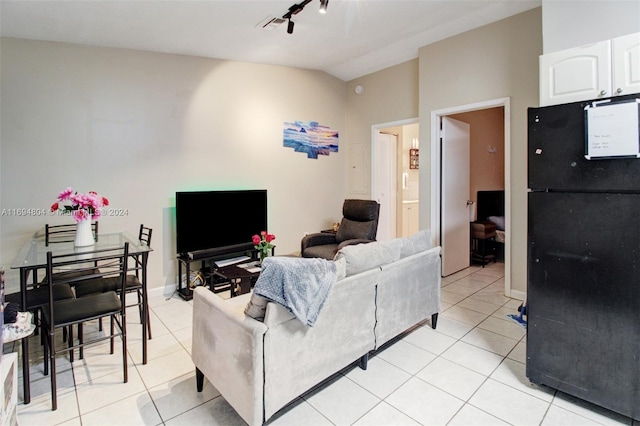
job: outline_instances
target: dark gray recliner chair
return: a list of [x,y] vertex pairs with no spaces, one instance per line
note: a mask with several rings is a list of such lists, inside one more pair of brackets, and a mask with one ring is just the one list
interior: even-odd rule
[[332,260],[339,249],[347,245],[366,243],[375,241],[377,232],[380,206],[376,201],[370,200],[366,200],[346,199],[343,205],[343,218],[336,233],[317,233],[306,235],[301,242],[301,256],[308,258],[321,258]]

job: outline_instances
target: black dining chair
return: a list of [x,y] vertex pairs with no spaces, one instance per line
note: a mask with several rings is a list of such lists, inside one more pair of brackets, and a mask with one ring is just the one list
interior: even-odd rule
[[[50,225],[45,223],[45,244],[47,247],[50,243],[69,242],[74,241],[77,227],[76,224]],[[91,225],[94,238],[97,242],[98,236],[98,221],[93,221]]]
[[[137,306],[139,310],[141,323],[144,314],[146,317],[146,321],[148,332],[148,339],[152,338],[148,303],[146,307],[146,312],[143,312],[143,298],[147,296],[143,294],[144,289],[140,277],[140,272],[143,268],[142,258],[143,254],[134,254],[129,256],[133,262],[129,264],[129,272],[126,278],[126,292],[131,293],[136,292],[137,296],[137,303],[129,304],[127,307]],[[82,298],[97,293],[108,291],[119,291],[117,279],[103,279],[95,281],[88,280],[75,284],[75,294],[77,298]],[[139,231],[139,240],[141,244],[150,247],[152,233],[152,229],[141,224]],[[99,322],[99,330],[102,330],[102,324]]]
[[[41,314],[41,309],[49,303],[49,289],[45,280],[35,284],[30,288],[26,290],[26,306],[23,306],[22,299],[22,293],[20,292],[5,294],[5,302],[17,304],[21,312],[32,312],[34,324],[36,325],[35,334],[38,334]],[[68,283],[65,284],[61,282],[53,291],[53,296],[56,301],[60,300],[71,299],[75,297],[74,293]],[[64,337],[66,341],[66,328]],[[60,274],[59,278],[64,276]]]
[[[57,410],[56,356],[61,353],[69,352],[70,360],[76,347],[79,351],[79,358],[83,358],[83,350],[85,346],[110,339],[110,354],[114,353],[114,338],[120,336],[122,343],[123,368],[124,382],[128,382],[126,326],[126,293],[125,289],[129,252],[129,246],[126,242],[123,247],[97,250],[88,253],[55,255],[51,252],[47,253],[47,287],[49,291],[49,302],[42,310],[41,332],[45,338],[44,354],[45,358],[44,372],[51,375],[51,388],[52,410]],[[116,280],[118,291],[107,291],[86,296],[80,299],[54,300],[54,289],[59,286],[77,285],[87,280],[98,281],[103,279]],[[84,341],[83,330],[83,323],[106,317],[110,317],[110,331],[107,335],[100,333],[88,341]],[[55,334],[57,329],[70,328],[67,348],[56,344]],[[72,331],[73,324],[78,326],[78,343],[74,341]],[[76,272],[73,278],[55,273],[61,271]],[[100,262],[100,269],[96,271],[93,261]]]
[[[26,308],[22,308],[20,294],[6,295],[10,298],[7,301],[19,303],[22,309],[33,313],[34,321],[37,326],[39,323],[40,312],[39,308],[48,303],[48,288],[39,289],[46,284],[48,279],[46,275],[40,282],[34,283],[33,289],[27,290],[27,304]],[[45,224],[44,234],[46,247],[51,243],[71,242],[75,240],[76,228],[76,224],[71,224],[55,225]],[[54,290],[54,295],[57,300],[61,300],[75,297],[69,285],[67,290],[63,285]],[[71,278],[79,272],[66,271],[57,273],[59,278],[64,277]],[[94,221],[91,226],[96,242],[98,237],[98,221]],[[94,270],[85,270],[82,274],[97,273],[100,271]],[[36,327],[36,334],[37,334],[40,327]],[[64,339],[66,340],[66,327],[65,329]],[[37,276],[34,276],[34,280],[37,280]],[[36,274],[37,270],[32,272]]]

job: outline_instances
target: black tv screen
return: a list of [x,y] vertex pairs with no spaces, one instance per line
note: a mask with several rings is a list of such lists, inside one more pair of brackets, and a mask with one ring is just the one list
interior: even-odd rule
[[195,251],[220,248],[242,244],[251,245],[253,235],[267,229],[267,190],[232,190],[230,191],[208,191],[176,192],[176,211],[177,253],[182,254]]

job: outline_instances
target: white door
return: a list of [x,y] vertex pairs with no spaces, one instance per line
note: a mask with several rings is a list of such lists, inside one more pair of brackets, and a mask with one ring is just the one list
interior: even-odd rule
[[373,197],[380,205],[379,223],[376,240],[382,241],[389,240],[396,237],[396,162],[397,136],[395,135],[378,132],[376,140],[374,169],[373,174],[374,178]]
[[442,155],[441,226],[442,264],[442,275],[446,276],[468,267],[470,263],[470,212],[469,208],[470,178],[470,133],[469,124],[446,117],[442,117],[441,150]]

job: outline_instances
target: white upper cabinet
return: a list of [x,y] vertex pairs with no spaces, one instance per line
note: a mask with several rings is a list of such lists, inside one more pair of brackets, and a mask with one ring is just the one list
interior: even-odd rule
[[583,100],[610,96],[611,78],[611,41],[605,41],[594,44],[552,53],[540,56],[540,106],[566,103]]
[[640,92],[640,32],[614,39],[540,56],[540,106],[552,105]]
[[616,38],[612,40],[613,55],[613,95],[622,95],[636,93],[640,93],[640,33],[636,33]]

